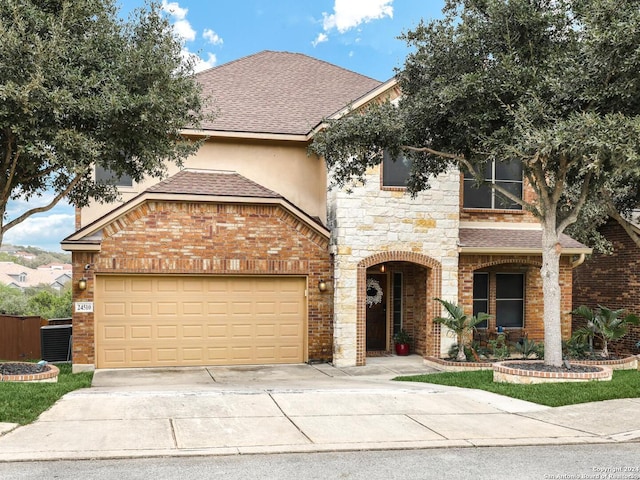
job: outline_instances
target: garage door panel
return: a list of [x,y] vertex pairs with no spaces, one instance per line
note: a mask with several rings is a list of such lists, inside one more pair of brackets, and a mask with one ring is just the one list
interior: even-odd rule
[[297,338],[302,333],[299,325],[295,324],[281,324],[279,327],[279,336],[284,337]]
[[126,326],[104,326],[103,328],[102,335],[105,340],[124,340],[126,337]]
[[203,302],[182,302],[182,315],[191,315],[202,316],[205,310]]
[[178,314],[178,302],[157,302],[155,303],[158,315],[169,315],[174,316]]
[[127,290],[127,281],[124,282],[124,291],[129,291],[133,293],[151,293],[153,289],[153,283],[152,279],[148,278],[140,277],[135,277],[130,280],[129,284],[129,288]]
[[151,340],[153,327],[150,325],[140,325],[136,326],[132,326],[130,329],[130,336],[132,339]]
[[203,337],[204,329],[202,325],[184,325],[182,328],[182,338],[186,339],[193,338],[200,339]]
[[125,366],[126,352],[122,347],[118,349],[104,349],[102,353],[105,362],[112,365],[116,367],[121,366]]
[[207,335],[209,339],[226,339],[228,336],[228,325],[207,325]]
[[98,368],[114,368],[132,366],[224,365],[267,363],[299,363],[305,360],[306,318],[305,279],[298,277],[180,277],[96,276],[96,347]]
[[130,305],[131,305],[130,314],[133,316],[142,316],[147,317],[152,314],[152,306],[151,302],[143,302],[145,303],[137,302],[131,302]]
[[145,364],[149,363],[152,359],[152,348],[131,348],[130,351],[131,358],[131,362],[135,364]]
[[110,302],[102,305],[102,311],[105,317],[125,316],[126,312],[126,304],[123,302]]

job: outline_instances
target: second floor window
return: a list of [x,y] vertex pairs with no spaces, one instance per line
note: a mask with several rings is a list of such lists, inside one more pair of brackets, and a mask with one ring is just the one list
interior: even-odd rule
[[383,157],[382,168],[382,185],[386,187],[406,187],[410,174],[412,163],[410,159],[403,156],[402,155],[394,160],[385,150]]
[[464,195],[463,208],[522,210],[522,206],[507,198],[492,188],[490,184],[496,184],[507,190],[518,198],[522,198],[523,190],[523,180],[522,165],[520,161],[515,160],[510,162],[492,162],[487,164],[484,175],[485,183],[478,187],[474,178],[471,174],[465,172],[464,179]]
[[111,184],[118,186],[126,186],[131,187],[133,184],[132,178],[128,175],[119,176],[111,170],[103,167],[99,165],[96,165],[95,169],[95,173],[96,183]]

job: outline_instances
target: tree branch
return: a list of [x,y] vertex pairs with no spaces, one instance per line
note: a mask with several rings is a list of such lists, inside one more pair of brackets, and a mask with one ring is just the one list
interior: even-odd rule
[[586,176],[583,184],[581,188],[581,193],[579,198],[572,210],[572,212],[559,223],[556,228],[556,232],[559,234],[563,232],[568,226],[576,222],[578,217],[579,213],[586,202],[588,194],[590,187],[590,181],[592,176],[592,172],[588,172]]
[[8,128],[5,133],[7,135],[5,156],[2,167],[2,172],[8,172],[7,177],[2,181],[6,182],[3,186],[2,191],[0,194],[0,200],[3,204],[7,202],[11,193],[11,187],[17,166],[20,153],[19,149],[14,155],[11,147],[14,136]]
[[[476,179],[480,180],[484,180],[474,167],[472,163],[468,161],[464,155],[443,152],[426,147],[416,147],[404,145],[400,148],[411,151],[430,153],[430,154],[457,161],[463,164]],[[510,200],[525,208],[531,206],[524,201],[524,200],[498,185],[494,183],[486,183],[491,186],[491,188],[500,193]]]
[[60,192],[49,204],[31,209],[4,225],[2,225],[0,237],[2,236],[11,228],[21,223],[31,216],[38,213],[49,211],[76,186],[83,177],[81,175],[77,175],[69,184],[64,191]]

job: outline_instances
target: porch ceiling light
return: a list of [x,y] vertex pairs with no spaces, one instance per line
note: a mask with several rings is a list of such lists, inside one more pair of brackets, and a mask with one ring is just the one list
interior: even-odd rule
[[381,273],[385,273],[386,271],[386,267],[384,263],[380,265],[380,271]]

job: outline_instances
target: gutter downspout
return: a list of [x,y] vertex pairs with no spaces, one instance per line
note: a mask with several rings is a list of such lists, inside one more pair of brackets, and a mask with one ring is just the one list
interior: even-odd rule
[[583,252],[582,254],[579,255],[578,259],[573,261],[572,264],[572,269],[574,269],[581,265],[585,260],[586,256]]

